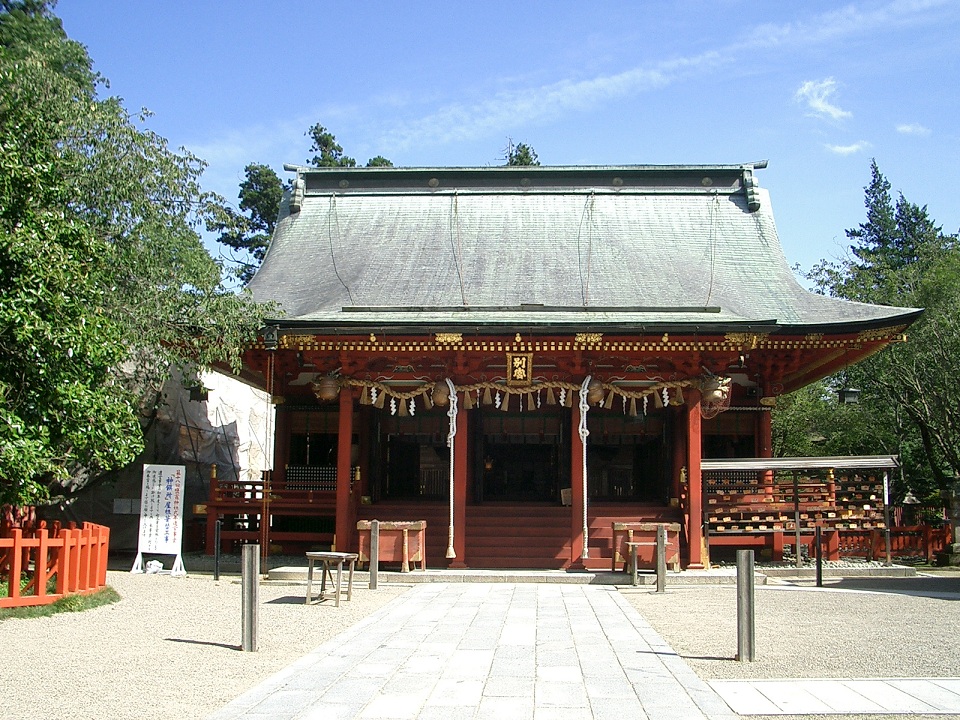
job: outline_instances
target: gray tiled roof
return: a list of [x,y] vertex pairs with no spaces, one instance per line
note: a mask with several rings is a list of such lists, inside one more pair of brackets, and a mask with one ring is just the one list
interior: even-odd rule
[[689,166],[681,167],[300,170],[293,213],[285,208],[263,265],[249,286],[257,300],[277,300],[286,312],[281,324],[330,328],[439,328],[505,324],[514,327],[696,328],[702,333],[740,326],[775,325],[794,330],[887,325],[914,317],[915,311],[847,302],[810,293],[797,284],[780,247],[768,193],[758,188],[759,209],[751,212],[742,186],[754,169],[749,166]]

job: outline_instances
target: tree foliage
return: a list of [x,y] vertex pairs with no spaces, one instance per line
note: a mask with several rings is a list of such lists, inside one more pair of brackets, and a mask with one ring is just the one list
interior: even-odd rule
[[532,147],[525,143],[521,142],[515,145],[512,139],[508,137],[508,144],[504,152],[505,165],[510,166],[540,166],[537,153]]
[[[236,274],[243,283],[249,282],[262,261],[268,247],[278,217],[283,194],[287,188],[273,169],[266,165],[252,162],[244,168],[244,180],[240,183],[239,208],[244,214],[236,211],[225,203],[221,202],[212,206],[206,224],[208,231],[219,233],[218,242],[240,252],[239,256],[235,255],[234,260],[237,264]],[[241,256],[249,259],[240,260]]]
[[247,299],[225,291],[219,267],[205,251],[194,228],[196,215],[206,200],[197,181],[204,165],[191,154],[171,152],[165,140],[141,126],[146,116],[130,117],[118,98],[97,95],[102,83],[82,45],[69,40],[47,2],[3,0],[0,10],[0,502],[36,503],[76,491],[95,476],[131,461],[142,447],[141,412],[151,412],[171,366],[190,368],[223,362],[238,366],[242,345],[259,327],[262,313]]
[[[253,162],[244,168],[244,180],[240,182],[239,213],[221,199],[210,211],[207,220],[207,230],[218,234],[218,242],[236,251],[231,257],[237,277],[245,284],[251,280],[262,262],[278,218],[283,195],[289,188],[269,166]],[[335,136],[318,123],[310,127],[306,135],[313,140],[309,152],[315,153],[310,161],[314,167],[356,167],[356,159],[345,155]],[[393,167],[393,162],[379,155],[368,160],[366,167]]]
[[861,387],[861,410],[867,422],[888,427],[895,436],[883,450],[902,454],[907,478],[913,490],[931,497],[946,489],[953,478],[960,477],[960,387],[956,380],[960,371],[960,317],[955,310],[960,304],[960,251],[956,235],[948,235],[929,217],[926,207],[909,202],[901,193],[895,203],[890,194],[890,185],[874,161],[871,166],[871,180],[865,189],[866,221],[846,234],[852,242],[850,256],[837,263],[821,262],[809,275],[821,292],[852,300],[925,309],[923,316],[910,328],[908,342],[898,343],[844,372],[846,382]]

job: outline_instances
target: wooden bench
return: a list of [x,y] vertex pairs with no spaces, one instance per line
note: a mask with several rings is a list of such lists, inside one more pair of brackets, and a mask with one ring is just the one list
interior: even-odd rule
[[629,561],[631,554],[628,544],[636,544],[638,567],[656,570],[656,535],[658,526],[664,526],[667,532],[666,561],[673,571],[680,571],[679,523],[635,522],[612,522],[613,535],[612,570],[616,571],[618,562],[624,562],[624,571],[629,571]]
[[[409,572],[412,563],[414,568],[419,561],[420,570],[426,571],[425,553],[426,549],[425,534],[427,520],[415,521],[379,521],[379,545],[378,560],[382,562],[400,562],[402,572]],[[359,564],[370,563],[371,532],[372,521],[362,520],[357,523],[359,535]]]

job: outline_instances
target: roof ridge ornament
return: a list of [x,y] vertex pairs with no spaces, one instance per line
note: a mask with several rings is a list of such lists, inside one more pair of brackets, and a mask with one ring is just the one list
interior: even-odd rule
[[748,211],[752,213],[758,211],[761,206],[758,190],[760,185],[753,173],[754,166],[744,166],[743,171],[742,184],[747,202]]
[[289,206],[289,213],[298,213],[301,209],[305,193],[305,184],[302,177],[299,173],[293,181],[290,195]]

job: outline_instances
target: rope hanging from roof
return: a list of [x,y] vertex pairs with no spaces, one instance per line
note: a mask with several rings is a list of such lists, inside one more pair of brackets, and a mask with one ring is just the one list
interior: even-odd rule
[[582,559],[589,559],[588,538],[588,518],[587,514],[588,494],[587,451],[587,439],[590,433],[587,424],[587,416],[590,406],[588,401],[589,389],[592,377],[588,374],[579,388],[579,404],[580,418],[578,431],[581,442],[582,468],[582,487],[583,499],[582,504],[583,508],[582,521]]
[[454,544],[454,510],[455,456],[454,448],[457,431],[457,422],[456,418],[458,409],[457,393],[454,385],[450,379],[445,379],[449,392],[449,408],[447,412],[449,420],[449,428],[447,442],[449,449],[449,515],[447,559],[456,559]]

